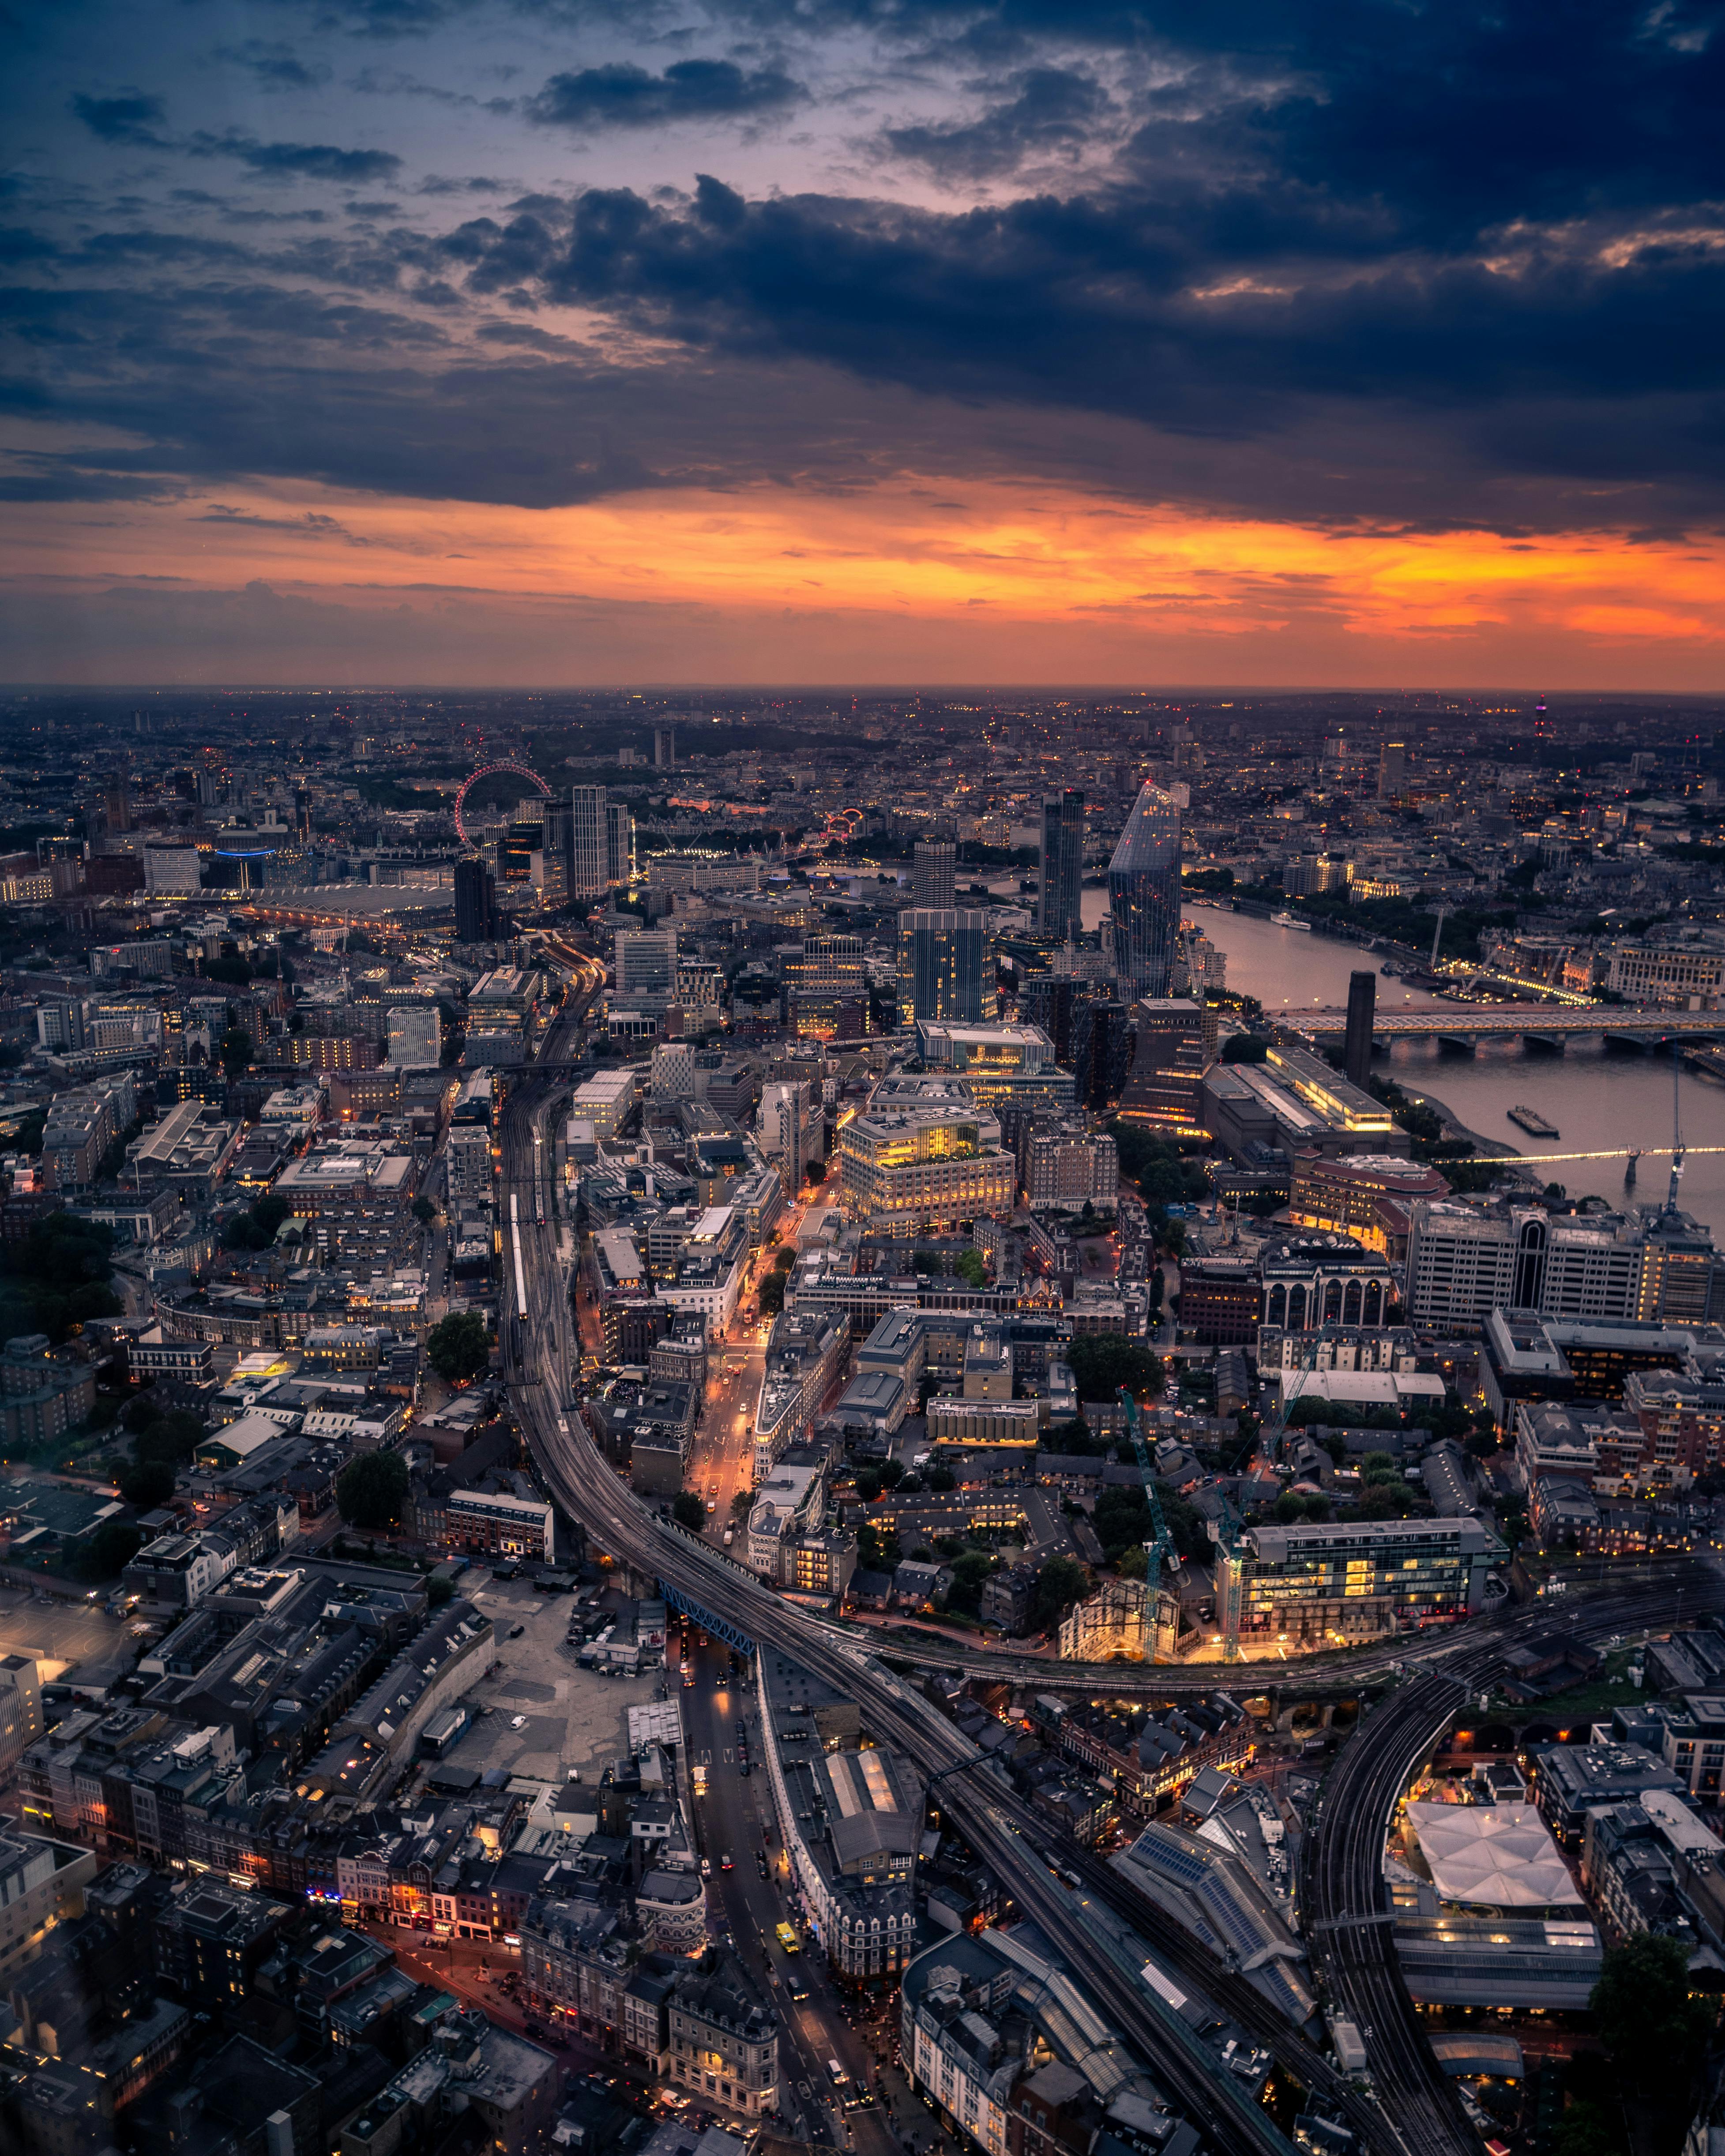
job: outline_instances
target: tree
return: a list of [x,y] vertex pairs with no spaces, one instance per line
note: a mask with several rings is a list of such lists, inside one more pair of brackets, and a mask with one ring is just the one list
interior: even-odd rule
[[794,1246],[787,1245],[776,1250],[773,1261],[773,1270],[782,1276],[786,1275],[794,1267],[797,1254]]
[[824,1160],[818,1159],[809,1161],[804,1170],[808,1183],[813,1187],[818,1188],[824,1184],[828,1173],[828,1163]]
[[680,1525],[694,1532],[700,1532],[705,1526],[706,1516],[704,1501],[697,1492],[685,1488],[679,1491],[672,1502],[672,1517]]
[[434,1575],[427,1579],[425,1583],[429,1607],[434,1609],[444,1606],[454,1597],[454,1582],[446,1575]]
[[783,1308],[785,1292],[785,1277],[782,1273],[770,1272],[761,1281],[757,1298],[759,1309],[762,1316],[777,1316]]
[[733,1514],[740,1517],[747,1515],[752,1507],[755,1497],[755,1491],[750,1487],[744,1487],[735,1491],[731,1501],[731,1507]]
[[409,1490],[407,1463],[398,1452],[376,1450],[356,1456],[337,1477],[336,1491],[338,1508],[343,1520],[356,1527],[373,1531],[393,1528],[399,1523],[403,1502]]
[[490,1343],[483,1320],[474,1312],[459,1312],[446,1317],[427,1335],[426,1356],[436,1374],[449,1383],[464,1383],[482,1374],[490,1363]]
[[188,1462],[206,1434],[206,1425],[189,1410],[178,1409],[150,1419],[134,1440],[133,1452],[137,1462],[163,1462],[173,1466]]
[[1111,1401],[1122,1385],[1137,1398],[1162,1389],[1163,1368],[1159,1359],[1147,1349],[1119,1334],[1091,1334],[1076,1337],[1066,1353],[1081,1401]]
[[1714,2021],[1714,2010],[1689,1989],[1689,1949],[1677,1939],[1643,1932],[1604,1953],[1599,1976],[1589,2002],[1601,2041],[1620,2071],[1634,2082],[1681,2090],[1686,2098],[1688,2081],[1702,2057]]
[[423,1226],[429,1226],[437,1219],[437,1208],[428,1197],[422,1194],[414,1199],[411,1210],[414,1218]]
[[1143,1578],[1148,1576],[1148,1553],[1143,1544],[1134,1544],[1122,1552],[1117,1566],[1118,1575],[1123,1578]]
[[949,1492],[957,1486],[956,1477],[951,1469],[937,1462],[927,1470],[925,1479],[927,1490],[936,1492]]
[[1224,1063],[1247,1064],[1260,1064],[1267,1060],[1268,1043],[1255,1035],[1237,1032],[1228,1038],[1219,1050],[1219,1060]]
[[110,1579],[118,1574],[136,1554],[144,1540],[141,1530],[131,1522],[110,1519],[103,1522],[93,1533],[76,1561],[77,1575],[85,1581],[97,1582]]
[[112,1230],[62,1210],[35,1221],[20,1242],[0,1244],[0,1338],[40,1332],[58,1345],[70,1328],[93,1317],[118,1314],[123,1306],[108,1283],[112,1270]]
[[987,1550],[969,1549],[952,1562],[952,1583],[946,1595],[946,1608],[973,1616],[978,1611],[983,1584],[996,1568],[996,1558]]
[[173,1494],[176,1479],[173,1466],[163,1460],[147,1460],[121,1466],[116,1477],[121,1494],[127,1503],[141,1511],[148,1511],[166,1502]]
[[1091,1590],[1091,1577],[1085,1566],[1066,1557],[1055,1557],[1046,1561],[1038,1571],[1029,1607],[1028,1621],[1032,1630],[1044,1630]]
[[961,1253],[956,1261],[955,1273],[973,1289],[981,1290],[985,1286],[987,1279],[986,1263],[981,1251],[973,1248]]
[[919,1248],[913,1252],[912,1266],[915,1272],[922,1276],[935,1276],[940,1274],[942,1269],[940,1255],[937,1251]]
[[250,1065],[254,1050],[251,1035],[242,1028],[230,1027],[222,1034],[218,1052],[224,1074],[230,1081],[238,1080]]

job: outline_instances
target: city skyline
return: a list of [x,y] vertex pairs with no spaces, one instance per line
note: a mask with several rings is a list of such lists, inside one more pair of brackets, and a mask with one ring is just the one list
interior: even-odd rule
[[484,685],[952,683],[1712,690],[1720,679],[1721,496],[1710,410],[1722,260],[1715,132],[1721,43],[1678,13],[1608,4],[1558,40],[1530,3],[1380,23],[1348,11],[1180,14],[1004,0],[826,10],[735,0],[624,13],[495,0],[286,0],[273,9],[130,10],[95,0],[12,26],[8,451],[0,475],[0,624],[14,681]]

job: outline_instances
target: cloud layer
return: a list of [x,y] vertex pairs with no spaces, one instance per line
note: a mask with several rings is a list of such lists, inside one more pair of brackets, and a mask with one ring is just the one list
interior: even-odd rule
[[0,368],[0,501],[19,506],[202,504],[200,521],[270,526],[322,561],[347,509],[253,500],[257,486],[517,508],[526,516],[704,489],[719,499],[778,487],[810,505],[885,486],[1051,488],[1102,513],[1276,523],[1335,535],[1484,533],[1529,546],[1584,532],[1619,555],[1691,541],[1705,552],[1724,520],[1725,24],[1698,0],[1582,0],[1558,22],[1530,0],[1389,13],[1374,0],[1115,6],[1072,0],[713,0],[627,8],[586,0],[280,0],[264,38],[250,9],[191,10],[152,38],[116,0],[92,0],[81,33],[35,22],[10,90],[21,152],[0,247],[8,348]]

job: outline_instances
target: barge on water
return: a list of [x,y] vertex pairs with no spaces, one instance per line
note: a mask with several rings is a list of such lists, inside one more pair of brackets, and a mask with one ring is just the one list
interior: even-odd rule
[[1557,1140],[1561,1135],[1559,1130],[1538,1111],[1524,1105],[1517,1104],[1507,1110],[1507,1118],[1531,1136],[1543,1140]]

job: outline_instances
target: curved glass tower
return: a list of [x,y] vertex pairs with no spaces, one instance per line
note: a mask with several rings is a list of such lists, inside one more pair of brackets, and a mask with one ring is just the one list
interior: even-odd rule
[[1142,788],[1109,864],[1109,888],[1115,963],[1122,998],[1161,998],[1169,994],[1179,920],[1181,831],[1179,807],[1171,796],[1147,783]]

